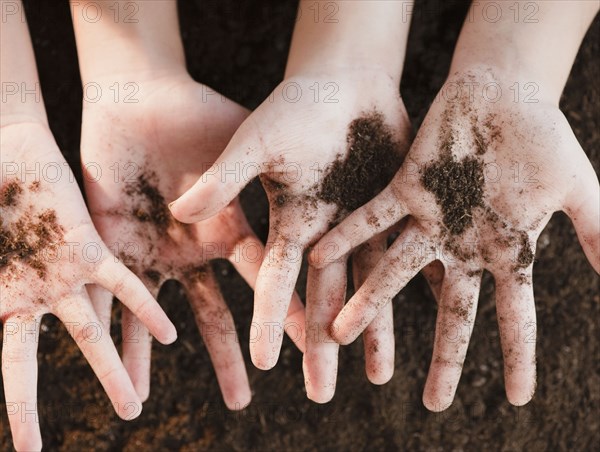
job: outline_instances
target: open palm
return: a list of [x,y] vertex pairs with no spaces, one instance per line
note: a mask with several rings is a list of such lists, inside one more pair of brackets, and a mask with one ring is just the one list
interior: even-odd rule
[[[209,351],[227,407],[241,409],[250,402],[251,393],[231,314],[222,297],[210,265],[212,259],[228,259],[253,288],[263,255],[263,246],[251,230],[237,200],[233,200],[216,216],[206,221],[191,225],[183,225],[171,216],[166,203],[182,194],[210,167],[247,114],[246,110],[233,102],[217,96],[205,96],[209,89],[185,77],[173,77],[140,84],[137,102],[116,105],[110,101],[84,105],[82,143],[82,160],[86,174],[86,190],[93,220],[104,239],[119,249],[119,256],[145,283],[152,293],[157,294],[162,283],[168,279],[177,279],[185,287],[199,327]],[[123,315],[123,360],[141,397],[148,396],[151,342],[146,331],[126,309]],[[303,350],[304,310],[298,298],[290,294],[291,304],[287,323],[291,337]],[[100,291],[92,296],[101,317],[106,319],[110,316],[111,296]]]

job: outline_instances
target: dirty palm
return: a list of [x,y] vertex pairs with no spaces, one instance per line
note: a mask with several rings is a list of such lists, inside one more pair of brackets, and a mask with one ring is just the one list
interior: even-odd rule
[[[466,92],[451,101],[442,99],[432,106],[412,146],[405,163],[392,182],[378,197],[359,209],[322,239],[311,253],[313,265],[324,267],[367,239],[401,221],[407,221],[406,227],[383,258],[332,324],[332,334],[342,345],[353,341],[380,309],[423,267],[437,261],[443,264],[444,276],[440,292],[433,355],[424,394],[425,406],[435,411],[446,409],[454,398],[473,327],[483,269],[491,272],[496,282],[496,303],[504,360],[504,372],[507,395],[511,404],[522,405],[532,398],[536,386],[535,357],[536,319],[533,292],[532,270],[537,239],[555,211],[564,210],[572,219],[585,252],[596,271],[600,270],[598,207],[598,181],[593,169],[561,112],[553,105],[517,105],[505,98],[493,104],[469,97]],[[476,68],[452,75],[448,81],[464,85],[467,80],[481,82],[500,81],[499,75],[491,68]],[[515,178],[515,168],[523,171]]]

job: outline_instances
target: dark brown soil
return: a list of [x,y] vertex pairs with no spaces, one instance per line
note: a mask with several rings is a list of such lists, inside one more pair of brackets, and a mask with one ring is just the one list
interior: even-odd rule
[[4,207],[15,206],[17,197],[22,193],[22,189],[18,181],[12,181],[5,184],[0,191],[0,207]]
[[534,255],[528,236],[526,232],[522,231],[519,235],[519,252],[517,258],[517,268],[525,268],[529,266],[534,260]]
[[349,127],[347,138],[348,152],[345,158],[340,157],[328,168],[317,196],[326,202],[336,204],[343,212],[350,212],[365,204],[383,189],[391,180],[400,166],[401,162],[401,150],[382,114],[374,110],[352,121]]
[[[227,262],[213,266],[234,316],[254,395],[252,404],[240,414],[226,411],[207,353],[179,284],[167,283],[158,298],[179,331],[179,340],[171,346],[154,345],[151,395],[140,418],[130,423],[118,419],[97,380],[62,324],[52,316],[44,317],[39,344],[39,407],[41,428],[47,451],[314,451],[318,450],[427,451],[594,451],[600,441],[600,338],[597,331],[600,314],[600,280],[585,258],[566,215],[556,214],[538,241],[534,269],[537,322],[538,389],[532,403],[520,408],[510,406],[503,391],[502,356],[493,296],[494,280],[485,272],[476,321],[455,402],[444,413],[430,413],[422,406],[421,397],[432,352],[436,304],[421,276],[412,281],[395,299],[396,368],[393,380],[382,386],[370,385],[365,375],[361,340],[340,350],[339,380],[334,401],[322,406],[307,400],[303,387],[302,356],[286,337],[278,365],[269,372],[258,371],[250,363],[248,348],[253,293]],[[193,77],[252,109],[261,103],[282,78],[295,15],[296,1],[191,0],[178,2],[189,67]],[[26,1],[51,128],[80,182],[79,131],[82,97],[68,3],[62,0]],[[419,126],[447,75],[453,48],[469,2],[426,0],[416,2],[402,85],[403,97],[414,126]],[[598,173],[600,169],[600,60],[600,21],[596,19],[582,46],[560,105]],[[242,192],[242,205],[255,232],[265,241],[268,233],[268,202],[258,181]],[[3,390],[0,386],[0,451],[12,449]],[[112,332],[117,344],[121,343],[117,308]],[[303,297],[307,271],[304,267],[297,287]]]
[[[25,264],[34,270],[40,279],[45,279],[47,274],[46,260],[44,252],[53,246],[60,245],[63,240],[63,229],[57,221],[56,212],[52,209],[48,209],[38,214],[32,213],[32,209],[24,207],[25,212],[17,219],[7,224],[0,216],[0,272],[5,275],[14,270],[17,263]],[[3,208],[17,206],[19,196],[24,192],[18,181],[11,181],[2,190]]]
[[270,179],[265,176],[261,176],[260,179],[264,187],[271,195],[273,199],[274,206],[278,208],[282,207],[289,201],[290,197],[286,192],[286,188],[284,184],[274,181]]
[[471,156],[464,157],[460,162],[451,154],[446,152],[441,155],[439,160],[427,166],[423,171],[422,180],[423,186],[435,195],[436,200],[442,211],[444,225],[451,234],[460,235],[473,224],[473,210],[483,205],[484,182],[483,163],[479,160]]
[[150,171],[141,173],[134,182],[128,182],[125,189],[126,193],[134,199],[134,205],[131,213],[138,221],[146,223],[151,223],[155,226],[159,233],[164,234],[174,220],[168,208],[167,203],[157,187],[158,179],[156,173]]

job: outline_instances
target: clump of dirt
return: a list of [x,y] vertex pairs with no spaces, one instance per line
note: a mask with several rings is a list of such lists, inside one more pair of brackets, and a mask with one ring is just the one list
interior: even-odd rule
[[[465,97],[460,105],[454,105],[443,112],[439,151],[439,159],[425,167],[422,176],[421,181],[425,189],[433,193],[442,211],[444,225],[452,235],[460,235],[473,224],[473,210],[479,207],[484,207],[483,199],[484,195],[484,166],[481,158],[487,151],[489,146],[493,143],[502,141],[501,129],[495,122],[494,114],[488,114],[482,125],[476,115],[472,114]],[[461,115],[468,115],[471,123],[471,132],[475,156],[469,155],[458,161],[452,152],[456,142],[452,125],[456,108],[461,108]]]
[[40,188],[40,181],[36,180],[37,181],[33,181],[29,186],[29,190],[33,192],[38,192]]
[[157,187],[158,178],[155,172],[143,172],[134,182],[130,183],[126,186],[125,192],[135,200],[132,209],[131,213],[138,221],[146,223],[152,223],[160,233],[165,233],[174,220],[170,213],[166,202]]
[[[439,159],[425,167],[421,177],[421,181],[425,189],[433,193],[442,211],[444,230],[444,248],[452,253],[455,257],[464,262],[474,259],[479,250],[462,243],[459,236],[473,225],[473,217],[477,210],[482,211],[484,220],[497,232],[496,245],[502,249],[512,248],[520,251],[514,255],[516,263],[512,271],[517,274],[517,278],[523,283],[527,282],[527,278],[519,276],[522,269],[527,267],[534,261],[534,254],[526,232],[510,227],[484,200],[484,166],[481,158],[487,151],[489,146],[502,140],[501,130],[492,114],[487,115],[482,125],[475,115],[470,115],[471,132],[475,155],[467,155],[459,161],[452,152],[456,142],[452,125],[456,105],[443,112],[439,149]],[[489,264],[495,256],[490,254],[487,249],[481,249],[482,257]],[[462,115],[467,114],[466,105],[462,104]]]
[[472,131],[476,148],[476,153],[477,155],[481,155],[485,154],[487,149],[486,146],[486,142],[479,128],[475,125],[472,126]]
[[442,210],[444,226],[454,235],[460,235],[473,224],[472,211],[477,207],[483,207],[483,190],[484,182],[483,163],[472,156],[466,156],[459,162],[452,154],[443,152],[439,160],[427,166],[424,170],[422,176],[422,185],[429,191],[433,193]]
[[379,218],[375,215],[373,214],[368,217],[367,222],[370,226],[377,228],[381,227],[380,226]]
[[260,179],[265,189],[271,196],[275,205],[280,208],[284,206],[290,199],[289,195],[285,191],[285,185],[281,183],[274,181],[270,179],[265,176],[261,176]]
[[348,212],[355,210],[369,201],[380,192],[389,183],[400,166],[402,161],[399,151],[399,144],[394,138],[392,131],[385,122],[382,113],[375,111],[371,111],[350,122],[347,138],[348,151],[345,158],[339,157],[329,168],[317,193],[317,197],[329,203],[334,203],[342,210]]
[[23,191],[20,185],[17,181],[11,181],[4,186],[0,192],[0,207],[4,207],[15,206],[17,198]]
[[519,252],[517,258],[516,270],[528,267],[532,263],[534,259],[534,255],[527,233],[522,230],[519,234]]
[[9,270],[18,262],[22,263],[35,270],[39,278],[46,279],[47,267],[44,258],[44,251],[53,245],[63,243],[64,230],[57,221],[56,213],[53,209],[48,209],[37,215],[25,213],[13,224],[5,225],[0,218],[0,271]]

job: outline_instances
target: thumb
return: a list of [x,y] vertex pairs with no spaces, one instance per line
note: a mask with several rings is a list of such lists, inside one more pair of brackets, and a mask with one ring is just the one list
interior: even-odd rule
[[600,273],[600,186],[594,170],[589,161],[586,158],[581,172],[578,172],[574,188],[572,192],[565,203],[564,210],[572,220],[579,240],[585,253],[587,258],[597,273]]
[[191,223],[203,220],[216,214],[236,198],[245,186],[256,177],[263,172],[264,155],[261,143],[254,139],[257,135],[253,130],[249,133],[244,132],[248,127],[243,124],[233,137],[228,146],[214,164],[204,172],[192,187],[180,197],[169,205],[171,212],[176,219],[185,223]]

